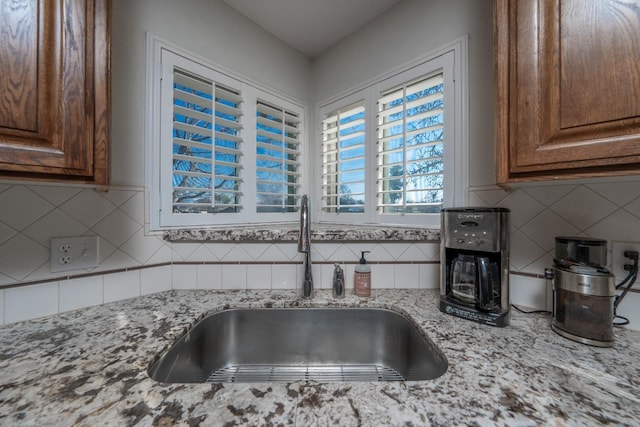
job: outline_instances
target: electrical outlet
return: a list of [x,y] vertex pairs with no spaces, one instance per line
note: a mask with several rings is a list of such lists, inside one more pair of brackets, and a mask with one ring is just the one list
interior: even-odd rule
[[66,264],[70,264],[73,262],[73,258],[70,256],[62,256],[58,259],[58,263],[62,265]]
[[98,236],[84,236],[80,237],[74,237],[52,238],[50,242],[50,266],[51,272],[59,272],[92,268],[98,266]]
[[[624,265],[632,263],[630,259],[624,256],[624,251],[635,251],[640,253],[640,242],[629,242],[611,241],[611,271],[616,277],[616,282],[619,282],[626,278],[629,272],[624,270]],[[633,288],[640,289],[640,285],[637,281]]]

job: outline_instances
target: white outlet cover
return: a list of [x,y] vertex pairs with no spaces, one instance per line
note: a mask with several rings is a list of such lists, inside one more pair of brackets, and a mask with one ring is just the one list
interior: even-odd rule
[[50,241],[50,268],[51,272],[60,272],[93,268],[98,266],[98,236],[83,236],[79,237],[72,237],[52,238]]

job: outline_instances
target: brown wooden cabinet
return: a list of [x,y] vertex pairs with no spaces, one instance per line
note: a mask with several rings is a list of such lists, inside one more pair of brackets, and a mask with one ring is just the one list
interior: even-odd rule
[[106,185],[109,181],[109,143],[110,109],[109,79],[110,67],[110,0],[2,0],[0,4],[0,178],[60,180]]
[[640,174],[640,4],[634,0],[494,0],[494,31],[496,87],[496,155],[498,183],[598,176]]

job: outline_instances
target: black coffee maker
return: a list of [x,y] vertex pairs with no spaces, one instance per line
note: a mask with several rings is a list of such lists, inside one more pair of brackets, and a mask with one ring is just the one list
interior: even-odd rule
[[510,305],[508,276],[509,268],[509,210],[504,208],[446,208],[441,211],[441,266],[440,311],[487,325],[503,327],[509,325],[509,309]]

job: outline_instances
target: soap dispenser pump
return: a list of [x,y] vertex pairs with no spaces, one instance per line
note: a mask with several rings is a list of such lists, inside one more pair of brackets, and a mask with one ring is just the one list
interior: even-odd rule
[[371,294],[371,267],[367,263],[365,256],[365,254],[371,251],[361,251],[361,258],[359,262],[355,267],[354,286],[354,291],[357,296],[364,297],[369,297]]

